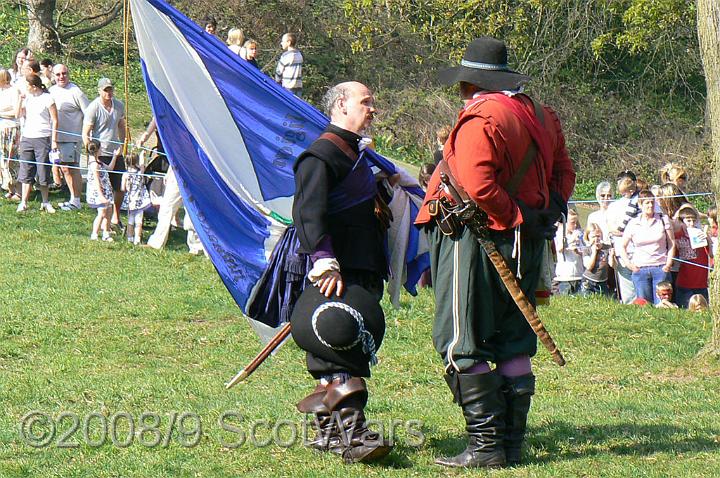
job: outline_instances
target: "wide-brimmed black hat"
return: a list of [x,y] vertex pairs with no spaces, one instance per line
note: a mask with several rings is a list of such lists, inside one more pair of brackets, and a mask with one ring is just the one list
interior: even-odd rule
[[318,287],[308,285],[302,293],[294,307],[291,320],[293,338],[299,347],[322,359],[336,364],[349,370],[354,370],[361,366],[376,362],[376,354],[381,344],[385,330],[385,323],[383,311],[376,299],[368,291],[354,284],[347,287],[342,297],[333,296],[328,298],[321,294]]
[[481,37],[472,41],[466,50],[460,65],[440,71],[438,75],[440,82],[447,85],[451,85],[461,81],[473,84],[484,90],[495,91],[514,90],[530,80],[530,77],[508,69],[507,61],[507,49],[504,42],[490,37]]

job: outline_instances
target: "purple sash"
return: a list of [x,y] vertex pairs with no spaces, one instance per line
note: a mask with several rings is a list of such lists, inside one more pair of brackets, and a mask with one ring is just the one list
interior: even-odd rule
[[[261,278],[256,295],[248,306],[248,316],[274,328],[289,320],[296,301],[304,287],[306,273],[312,267],[309,256],[296,253],[299,246],[294,225],[286,229],[272,254],[268,266]],[[335,214],[373,198],[377,193],[377,186],[373,172],[362,152],[355,162],[351,171],[335,188],[328,193],[328,214]]]
[[328,195],[328,214],[335,214],[342,211],[373,198],[377,193],[377,187],[374,175],[366,159],[363,151],[355,162],[351,171]]

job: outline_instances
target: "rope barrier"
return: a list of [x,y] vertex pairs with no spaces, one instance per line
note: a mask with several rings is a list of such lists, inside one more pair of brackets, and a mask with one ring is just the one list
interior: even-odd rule
[[[0,155],[0,159],[20,163],[33,164],[41,166],[54,166],[71,169],[76,169],[87,172],[89,168],[85,168],[78,166],[69,165],[63,164],[55,164],[47,162],[43,162],[23,160],[17,158],[7,157]],[[134,173],[128,171],[124,171],[106,170],[106,172],[116,174],[127,174],[136,176],[140,176],[154,178],[165,178],[165,174]]]
[[[138,149],[148,151],[150,152],[155,151],[156,154],[168,157],[167,154],[163,152],[154,150],[152,148],[148,148],[143,146],[133,145],[133,149]],[[71,132],[66,131],[58,129],[57,132],[65,134],[82,138],[82,134]],[[118,145],[123,146],[129,142],[122,142],[111,140],[105,140],[104,142]],[[92,140],[102,141],[101,138],[97,137],[90,136],[88,137]]]
[[[57,164],[23,160],[19,159],[19,157],[7,157],[1,154],[0,155],[0,160],[6,160],[21,163],[55,166],[71,169],[77,169],[85,172],[89,169],[86,168],[64,164]],[[128,174],[154,178],[164,178],[166,174],[130,173],[128,172]],[[73,136],[82,137],[82,134],[60,130],[58,128],[57,132]],[[120,145],[125,145],[126,143],[110,140],[105,141],[108,143]],[[135,148],[151,152],[155,150],[140,146],[134,146]],[[117,171],[107,170],[108,173],[119,174],[127,173],[127,171]],[[100,137],[88,136],[92,140],[96,140],[100,141]],[[154,151],[159,155],[167,156],[164,152]]]
[[[156,155],[161,155],[167,157],[166,153],[149,148],[143,146],[133,145],[133,148],[143,150],[150,152],[155,151]],[[72,136],[76,136],[82,139],[82,134],[66,131],[59,129],[56,132]],[[122,142],[111,140],[105,140],[104,142],[121,146],[125,145],[128,142]],[[89,139],[93,140],[102,141],[100,137],[89,136]]]
[[677,258],[673,258],[673,260],[678,262],[687,264],[706,269],[710,271],[714,271],[714,268],[695,263]]

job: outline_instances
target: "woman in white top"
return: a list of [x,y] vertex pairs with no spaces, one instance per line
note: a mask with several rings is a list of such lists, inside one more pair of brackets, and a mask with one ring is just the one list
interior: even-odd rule
[[55,212],[48,199],[48,186],[53,180],[49,158],[50,150],[56,151],[58,147],[57,140],[57,126],[58,122],[57,109],[53,98],[46,90],[40,77],[33,74],[26,77],[29,92],[18,106],[17,118],[25,118],[19,147],[20,169],[18,180],[22,185],[22,197],[17,211],[22,212],[28,210],[28,202],[36,174],[38,185],[42,198],[41,210],[51,213]]
[[17,89],[10,85],[11,77],[9,70],[0,69],[0,176],[2,189],[6,191],[5,198],[12,200],[20,200],[19,189],[16,182],[18,165],[17,161],[10,161],[16,153],[18,130],[18,124],[16,118],[16,112],[19,99],[19,93]]
[[600,209],[589,214],[587,222],[589,224],[597,224],[603,233],[602,242],[606,244],[611,244],[610,229],[608,221],[608,210],[613,198],[612,185],[607,181],[601,181],[596,188],[596,198]]
[[15,57],[14,62],[10,69],[11,79],[11,83],[13,86],[17,82],[24,79],[23,73],[21,71],[23,65],[26,59],[34,59],[33,52],[28,48],[22,48],[17,51]]
[[237,28],[233,28],[229,30],[228,35],[226,42],[228,45],[230,50],[243,58],[243,54],[244,34],[242,30]]

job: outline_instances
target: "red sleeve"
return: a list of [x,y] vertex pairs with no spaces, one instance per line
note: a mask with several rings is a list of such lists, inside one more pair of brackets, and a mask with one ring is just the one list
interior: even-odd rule
[[551,108],[545,107],[546,111],[550,114],[555,132],[554,156],[550,184],[549,183],[550,190],[560,193],[564,200],[568,201],[574,190],[576,176],[573,165],[569,157],[566,146],[561,124],[557,115]]
[[497,172],[505,153],[497,148],[503,148],[504,140],[497,129],[488,119],[478,116],[473,116],[466,120],[457,131],[454,143],[454,150],[453,173],[469,195],[490,217],[495,229],[507,229],[519,225],[522,221],[522,217],[516,204],[507,193],[497,182]]

